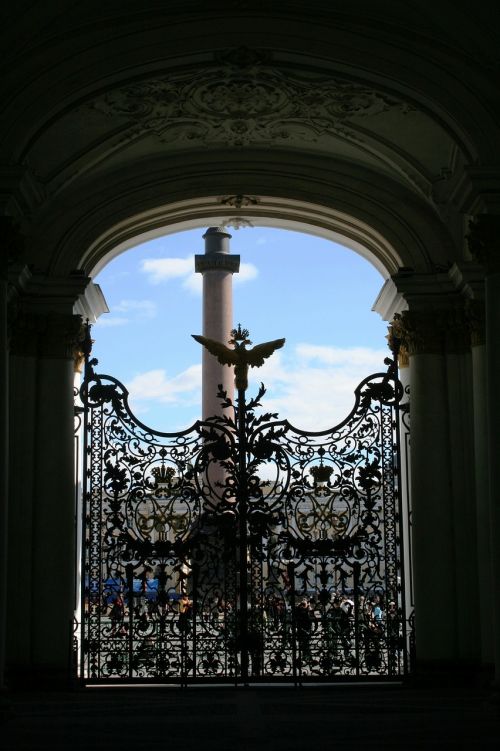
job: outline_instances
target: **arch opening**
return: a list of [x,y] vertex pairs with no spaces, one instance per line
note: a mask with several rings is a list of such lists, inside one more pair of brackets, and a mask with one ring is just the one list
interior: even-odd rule
[[[80,675],[87,682],[161,682],[309,680],[379,680],[407,675],[410,638],[402,575],[401,540],[394,438],[398,404],[403,392],[393,365],[382,373],[385,350],[369,352],[378,360],[374,375],[366,377],[365,347],[352,347],[352,333],[358,328],[346,311],[334,313],[334,301],[346,291],[342,279],[333,290],[313,245],[356,261],[357,270],[347,297],[362,286],[361,266],[381,281],[382,276],[359,255],[316,236],[308,239],[307,251],[292,254],[291,232],[261,225],[255,244],[263,249],[279,232],[287,236],[270,281],[249,297],[246,311],[259,311],[257,341],[289,333],[278,329],[291,315],[282,305],[287,295],[300,313],[293,323],[306,323],[299,335],[310,334],[312,341],[295,344],[299,360],[312,359],[308,373],[293,373],[273,354],[269,371],[259,370],[258,380],[299,388],[286,396],[311,411],[316,394],[324,419],[336,377],[328,371],[321,383],[317,377],[320,365],[361,365],[363,379],[351,404],[319,429],[317,422],[304,428],[288,414],[277,415],[277,399],[251,382],[247,398],[241,387],[227,417],[205,417],[175,432],[151,429],[129,412],[127,391],[116,378],[87,369],[84,396],[87,418],[86,525],[83,547],[84,569],[89,572],[89,588],[82,593],[82,627]],[[170,236],[178,255],[166,257],[161,237],[117,257],[108,275],[120,285],[123,275],[110,273],[113,266],[132,254],[153,285],[183,279],[185,291],[196,293],[192,255],[195,231]],[[143,392],[161,391],[170,400],[183,378],[167,379],[156,371],[138,375]],[[347,335],[348,347],[323,345],[321,337],[335,328],[331,321],[340,320],[339,332]],[[156,352],[178,359],[179,349],[156,333]],[[248,283],[260,277],[249,252],[239,271]],[[128,300],[128,311],[150,310],[151,300]],[[167,317],[166,327],[178,328],[180,314]],[[141,360],[126,334],[134,365]],[[267,296],[276,305],[274,317],[265,306]],[[314,282],[308,290],[308,263],[314,270]],[[297,283],[295,291],[288,288],[292,269]],[[320,296],[326,308],[314,319]],[[200,317],[200,298],[194,298],[195,317]],[[138,290],[137,274],[131,274],[133,289]],[[126,301],[121,300],[121,312],[127,313]],[[93,641],[82,635],[99,634]],[[373,624],[373,635],[363,625]],[[303,250],[303,232],[297,246]]]
[[404,261],[394,245],[379,230],[358,218],[325,206],[292,199],[237,194],[225,196],[200,198],[158,207],[142,213],[128,216],[125,220],[114,224],[93,241],[83,254],[81,265],[94,277],[104,266],[121,253],[139,244],[160,236],[208,226],[224,226],[228,229],[253,226],[272,227],[318,236],[349,248],[359,254],[371,263],[385,279],[404,265]]
[[[253,342],[286,336],[287,345],[270,364],[250,373],[253,388],[263,379],[270,387],[272,408],[304,430],[328,429],[345,418],[352,408],[354,387],[369,373],[382,368],[386,354],[386,324],[371,310],[384,279],[376,266],[354,250],[331,240],[331,233],[321,228],[312,236],[302,224],[300,233],[291,230],[294,222],[268,222],[232,229],[230,220],[226,220],[226,230],[232,234],[231,251],[241,256],[241,272],[234,275],[234,322],[250,328]],[[128,387],[134,409],[149,425],[166,430],[188,426],[200,417],[198,409],[201,372],[199,347],[189,335],[201,332],[201,276],[194,273],[194,255],[202,249],[202,228],[164,235],[141,242],[147,235],[138,236],[135,247],[116,255],[108,253],[108,264],[94,277],[103,286],[112,314],[99,319],[95,331],[95,349],[107,372],[114,372]]]

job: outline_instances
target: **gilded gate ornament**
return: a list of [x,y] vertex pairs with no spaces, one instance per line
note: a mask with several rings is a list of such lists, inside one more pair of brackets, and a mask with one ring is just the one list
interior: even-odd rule
[[285,339],[277,339],[257,345],[248,351],[245,346],[252,343],[248,338],[250,332],[246,329],[242,329],[239,323],[238,328],[231,331],[231,337],[228,343],[235,345],[233,350],[222,343],[199,335],[192,335],[194,339],[203,345],[210,353],[214,355],[221,364],[230,366],[234,365],[235,371],[235,387],[239,390],[246,390],[248,386],[248,367],[260,367],[264,364],[264,360],[270,357],[276,349],[283,347]]

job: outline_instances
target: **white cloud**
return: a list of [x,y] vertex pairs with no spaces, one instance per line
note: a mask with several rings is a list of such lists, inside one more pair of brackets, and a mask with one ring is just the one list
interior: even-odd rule
[[240,263],[240,268],[239,273],[233,275],[233,279],[235,283],[243,283],[254,280],[258,275],[258,269],[254,264],[248,263]]
[[155,303],[149,300],[141,300],[125,299],[120,301],[118,304],[113,306],[112,311],[114,313],[132,313],[142,318],[152,318],[156,316],[157,311],[157,307]]
[[[174,279],[178,279],[182,280],[182,286],[191,292],[199,295],[202,291],[202,274],[194,272],[194,255],[186,258],[178,258],[146,259],[142,261],[141,267],[141,271],[147,274],[150,282],[154,285]],[[238,284],[253,280],[258,276],[258,269],[254,264],[248,263],[241,263],[239,273],[233,275],[233,280]]]
[[203,280],[202,275],[198,273],[192,272],[183,280],[182,286],[187,289],[191,292],[196,294],[201,295],[203,286]]
[[123,326],[130,323],[131,318],[150,319],[155,318],[157,311],[157,307],[155,303],[149,300],[142,300],[124,299],[112,306],[111,314],[107,314],[100,316],[96,323],[102,327],[116,327]]
[[186,258],[172,258],[146,259],[142,261],[141,270],[149,276],[149,281],[153,284],[155,284],[172,279],[185,277],[194,271],[194,256],[191,255]]
[[384,358],[388,355],[388,350],[375,350],[367,348],[340,348],[303,344],[299,344],[292,353],[276,353],[258,370],[250,370],[251,394],[262,380],[267,388],[262,407],[266,411],[278,412],[280,418],[287,418],[296,428],[313,431],[324,430],[333,427],[347,417],[354,405],[354,390],[363,379],[372,373],[385,371]]
[[105,314],[99,317],[94,325],[94,326],[105,327],[116,327],[125,325],[129,323],[129,319],[125,317],[121,317]]
[[382,356],[382,350],[374,350],[366,347],[348,348],[342,348],[327,346],[306,344],[302,343],[297,345],[296,352],[299,358],[303,361],[316,361],[324,365],[357,367],[377,367],[383,364],[383,359],[387,356],[388,351]]
[[201,365],[197,364],[189,367],[176,376],[169,377],[164,369],[155,369],[137,375],[126,385],[130,395],[131,402],[157,402],[171,404],[175,403],[190,404],[201,402]]
[[[249,398],[255,394],[259,384],[262,380],[268,390],[261,403],[264,412],[277,412],[280,419],[286,419],[296,427],[303,430],[318,431],[331,428],[346,418],[354,405],[354,390],[363,379],[373,373],[386,371],[384,360],[389,351],[366,348],[342,348],[312,345],[301,343],[289,352],[284,349],[274,353],[260,369],[250,369]],[[169,376],[164,369],[155,369],[136,375],[127,385],[131,398],[132,409],[138,414],[159,404],[182,407],[196,407],[201,415],[201,365],[197,364],[189,367],[177,375]]]

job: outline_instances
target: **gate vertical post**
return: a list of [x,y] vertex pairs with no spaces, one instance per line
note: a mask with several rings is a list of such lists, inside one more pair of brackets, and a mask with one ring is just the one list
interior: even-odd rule
[[411,649],[413,637],[409,619],[413,620],[414,616],[413,565],[411,530],[412,518],[410,483],[410,431],[409,427],[410,415],[409,405],[410,387],[410,365],[408,353],[405,348],[400,348],[398,354],[398,375],[403,388],[403,395],[397,409],[398,480],[400,484],[399,497],[401,546],[402,550],[402,578],[401,585],[405,619],[402,625],[403,629],[404,644],[409,648],[404,650],[404,674],[410,673],[413,667],[412,663],[414,656]]
[[249,675],[248,622],[248,582],[247,559],[248,538],[247,523],[247,495],[248,489],[247,485],[246,428],[246,405],[245,390],[239,387],[238,392],[238,449],[239,453],[238,462],[238,503],[239,525],[239,558],[240,580],[240,621],[241,669],[243,682],[247,684]]

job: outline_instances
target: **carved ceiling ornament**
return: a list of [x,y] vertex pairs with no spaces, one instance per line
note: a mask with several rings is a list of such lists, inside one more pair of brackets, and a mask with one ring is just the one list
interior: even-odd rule
[[91,107],[109,117],[121,116],[127,120],[135,135],[154,133],[164,142],[213,144],[218,143],[234,146],[285,142],[292,137],[315,143],[321,136],[340,136],[359,142],[360,138],[348,124],[351,119],[370,117],[394,108],[405,112],[411,109],[404,102],[362,85],[336,77],[299,74],[270,65],[270,55],[241,48],[217,56],[212,64],[195,74],[191,71],[174,73],[126,85],[103,94],[91,103]]

